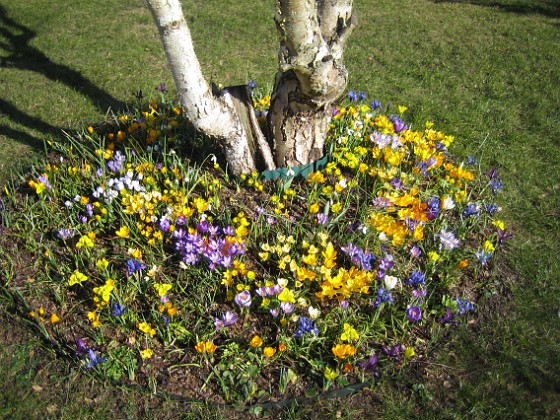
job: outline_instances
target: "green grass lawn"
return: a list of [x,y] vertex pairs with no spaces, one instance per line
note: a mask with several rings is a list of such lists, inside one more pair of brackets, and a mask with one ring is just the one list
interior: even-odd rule
[[[516,234],[503,260],[494,289],[481,304],[479,321],[433,351],[433,360],[396,380],[347,400],[326,401],[287,410],[287,417],[339,412],[342,417],[358,416],[365,398],[376,415],[394,416],[447,417],[552,417],[560,411],[560,348],[559,317],[560,269],[557,256],[560,249],[560,87],[560,8],[554,1],[400,1],[355,1],[360,23],[349,42],[346,59],[351,76],[350,88],[387,103],[408,105],[414,125],[421,126],[427,120],[434,121],[439,129],[456,137],[453,151],[461,156],[476,155],[479,160],[498,167],[506,189],[502,196],[505,220]],[[172,84],[155,27],[145,4],[141,0],[107,1],[101,6],[87,1],[59,2],[56,7],[39,0],[24,1],[6,0],[0,9],[0,183],[26,161],[43,156],[43,141],[59,137],[61,130],[74,130],[106,118],[108,108],[125,108],[135,103],[135,93],[142,89],[145,97],[155,96],[158,83]],[[0,318],[3,324],[21,333],[3,333],[0,372],[5,387],[0,398],[1,416],[18,417],[50,414],[57,417],[97,417],[114,407],[124,416],[174,417],[178,410],[197,416],[231,417],[233,413],[198,405],[159,400],[134,391],[115,392],[78,375],[46,351],[39,341],[26,333],[23,324],[4,310]],[[261,85],[271,85],[275,67],[275,36],[271,2],[257,1],[249,8],[236,1],[182,2],[207,79],[231,86],[255,79]]]

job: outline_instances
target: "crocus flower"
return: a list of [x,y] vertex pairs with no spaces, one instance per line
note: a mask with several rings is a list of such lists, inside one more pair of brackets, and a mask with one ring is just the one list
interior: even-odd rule
[[127,262],[127,276],[129,276],[133,274],[138,271],[140,271],[146,268],[146,264],[141,261],[137,259],[128,259]]
[[438,322],[443,324],[452,323],[453,319],[454,319],[455,315],[449,307],[447,307],[446,310],[446,312],[444,316],[438,320]]
[[389,304],[393,304],[394,300],[391,293],[388,290],[380,288],[382,289],[378,289],[378,294],[376,298],[373,303],[374,308],[376,308],[380,305],[385,302],[388,302]]
[[93,350],[94,349],[89,349],[88,352],[89,361],[86,365],[86,368],[89,369],[98,364],[104,362],[108,360],[108,358],[106,357],[101,358],[97,356]]
[[426,203],[428,207],[427,212],[427,216],[429,220],[433,220],[436,219],[439,215],[440,207],[440,203],[439,199],[435,196],[432,196]]
[[420,248],[415,245],[410,250],[410,254],[413,258],[417,258],[421,256],[422,252]]
[[499,228],[497,229],[498,239],[499,243],[501,244],[507,240],[509,240],[513,238],[513,234],[504,229]]
[[496,178],[489,180],[489,184],[494,195],[504,187],[504,186],[500,180]]
[[425,283],[425,274],[421,272],[417,271],[413,271],[415,272],[412,272],[409,278],[406,282],[408,284],[413,286],[417,286]]
[[475,203],[469,203],[465,209],[464,209],[462,214],[464,218],[465,217],[474,216],[478,216],[479,209],[477,204]]
[[387,290],[391,290],[395,288],[397,286],[398,282],[398,278],[394,276],[386,275],[385,275],[383,280],[387,289]]
[[70,239],[75,236],[77,232],[76,231],[75,229],[70,228],[68,229],[60,229],[57,234],[57,236],[61,239],[66,240]]
[[223,314],[222,319],[224,322],[225,326],[230,326],[237,322],[238,318],[237,314],[233,312],[229,311],[227,311]]
[[475,307],[474,303],[470,302],[471,301],[460,299],[462,298],[457,298],[456,300],[458,308],[459,314],[462,317],[465,313],[475,311]]
[[485,211],[491,216],[497,211],[498,211],[499,207],[498,205],[491,203],[489,204],[485,204],[484,207]]
[[407,309],[406,314],[407,318],[412,322],[417,322],[421,320],[422,318],[422,313],[421,309],[417,306],[409,306]]
[[483,249],[481,249],[474,254],[481,265],[486,265],[489,260],[491,259],[492,255],[492,254]]
[[235,296],[234,300],[236,304],[242,307],[249,307],[251,304],[251,295],[249,291],[246,290],[241,292]]
[[382,347],[383,352],[388,356],[397,360],[398,362],[402,357],[402,353],[404,349],[402,345],[398,344],[399,345],[395,345],[390,348],[389,348],[384,345]]
[[466,164],[469,165],[476,165],[477,163],[477,161],[475,157],[471,155],[470,154],[467,158],[467,160]]
[[119,317],[123,315],[127,310],[127,308],[122,305],[118,303],[114,303],[112,309],[112,315],[116,317]]
[[360,362],[358,364],[361,368],[372,373],[377,374],[379,373],[377,365],[378,361],[378,357],[376,353],[372,354],[367,360]]
[[289,302],[281,302],[280,305],[280,309],[284,312],[282,313],[288,314],[294,311],[294,307],[293,303]]
[[393,127],[396,134],[400,133],[405,130],[409,128],[408,127],[404,121],[402,121],[399,117],[395,118],[393,122]]
[[224,328],[225,326],[225,324],[223,320],[219,318],[214,318],[214,323],[216,330],[220,330]]
[[77,338],[76,342],[77,346],[76,355],[82,355],[88,353],[88,349],[84,342],[82,338]]
[[295,338],[299,338],[304,335],[307,331],[311,333],[316,337],[319,333],[318,327],[314,324],[313,320],[309,318],[301,316],[300,318],[299,316],[299,325],[295,333]]
[[316,217],[317,220],[317,224],[321,225],[325,225],[329,223],[328,222],[329,218],[327,214],[322,213],[318,213]]
[[353,356],[356,354],[357,350],[354,346],[347,344],[338,344],[333,347],[332,348],[332,352],[335,356],[336,357],[340,359],[345,359],[346,357]]
[[444,249],[448,250],[452,250],[460,246],[460,242],[458,238],[457,239],[454,233],[450,231],[449,232],[444,229],[442,229],[439,234],[435,234],[438,238],[439,236],[440,244]]

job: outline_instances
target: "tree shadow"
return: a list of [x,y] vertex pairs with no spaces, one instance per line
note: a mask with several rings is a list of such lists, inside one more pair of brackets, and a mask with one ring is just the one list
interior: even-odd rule
[[527,2],[524,4],[520,3],[516,4],[510,4],[509,2],[501,1],[475,0],[431,0],[435,3],[457,3],[494,8],[507,12],[521,14],[537,14],[554,18],[560,18],[560,3],[556,0],[542,0],[537,4],[532,4],[536,2]]
[[[30,41],[38,35],[34,31],[8,17],[5,7],[0,4],[0,64],[0,68],[8,68],[34,72],[42,75],[52,81],[62,83],[88,98],[91,102],[101,113],[105,113],[110,108],[117,110],[126,110],[126,104],[94,84],[79,72],[65,65],[53,62],[40,50],[30,45]],[[8,101],[0,99],[0,115],[5,115],[15,122],[28,128],[52,134],[60,134],[62,128],[53,126],[18,109]],[[15,140],[28,144],[35,143],[42,146],[42,141],[31,142],[29,135],[17,130],[9,129],[4,124],[0,129],[0,134],[8,135]]]

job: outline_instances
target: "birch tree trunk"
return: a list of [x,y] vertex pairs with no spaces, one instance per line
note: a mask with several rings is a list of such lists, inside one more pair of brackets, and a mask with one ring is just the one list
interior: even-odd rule
[[348,74],[343,64],[344,45],[354,26],[353,0],[277,0],[276,24],[280,39],[279,62],[279,70],[276,76],[268,120],[276,164],[281,167],[307,164],[322,157],[324,144],[335,101],[342,95],[347,85]]
[[224,151],[231,171],[236,174],[247,173],[259,169],[275,169],[271,152],[257,123],[247,91],[243,92],[239,87],[225,90],[215,96],[203,76],[194,49],[190,32],[185,20],[179,0],[147,0],[148,6],[156,23],[178,92],[180,101],[196,129],[218,140]]
[[313,162],[323,156],[323,147],[334,103],[343,93],[347,83],[347,72],[342,62],[344,45],[353,27],[352,0],[277,0],[276,24],[280,40],[279,63],[268,118],[267,140],[260,129],[246,88],[239,86],[227,88],[213,94],[201,71],[179,0],[146,0],[158,29],[182,104],[196,129],[218,140],[224,150],[230,170],[235,174],[279,167],[296,166]]

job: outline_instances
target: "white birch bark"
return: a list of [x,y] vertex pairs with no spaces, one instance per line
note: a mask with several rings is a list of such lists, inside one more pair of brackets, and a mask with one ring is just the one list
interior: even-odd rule
[[273,169],[273,164],[270,150],[261,150],[248,142],[251,137],[259,139],[258,134],[251,136],[248,132],[250,127],[244,125],[233,102],[237,102],[226,90],[218,98],[213,95],[210,87],[204,78],[197,58],[194,49],[190,32],[185,20],[179,0],[146,0],[158,29],[174,80],[179,94],[179,98],[195,128],[208,135],[217,139],[223,148],[231,171],[236,174],[247,173],[256,170],[255,153],[259,152],[266,168]]
[[189,30],[185,21],[179,0],[146,0],[158,28],[167,58],[180,96],[180,100],[193,124],[200,131],[219,140],[223,148],[231,171],[235,174],[247,173],[257,169],[273,169],[277,167],[296,166],[313,162],[323,156],[323,148],[334,103],[343,93],[347,83],[347,72],[342,62],[345,42],[353,27],[352,0],[277,0],[277,14],[276,21],[280,44],[279,57],[279,70],[276,77],[268,119],[268,142],[260,131],[250,101],[242,87],[226,88],[215,97],[203,76],[195,54]]
[[280,68],[276,78],[269,115],[269,127],[277,166],[295,166],[309,163],[323,156],[323,147],[334,103],[342,94],[346,88],[348,75],[342,61],[345,42],[353,27],[352,0],[277,0],[277,11],[276,22],[280,40],[279,62]]

